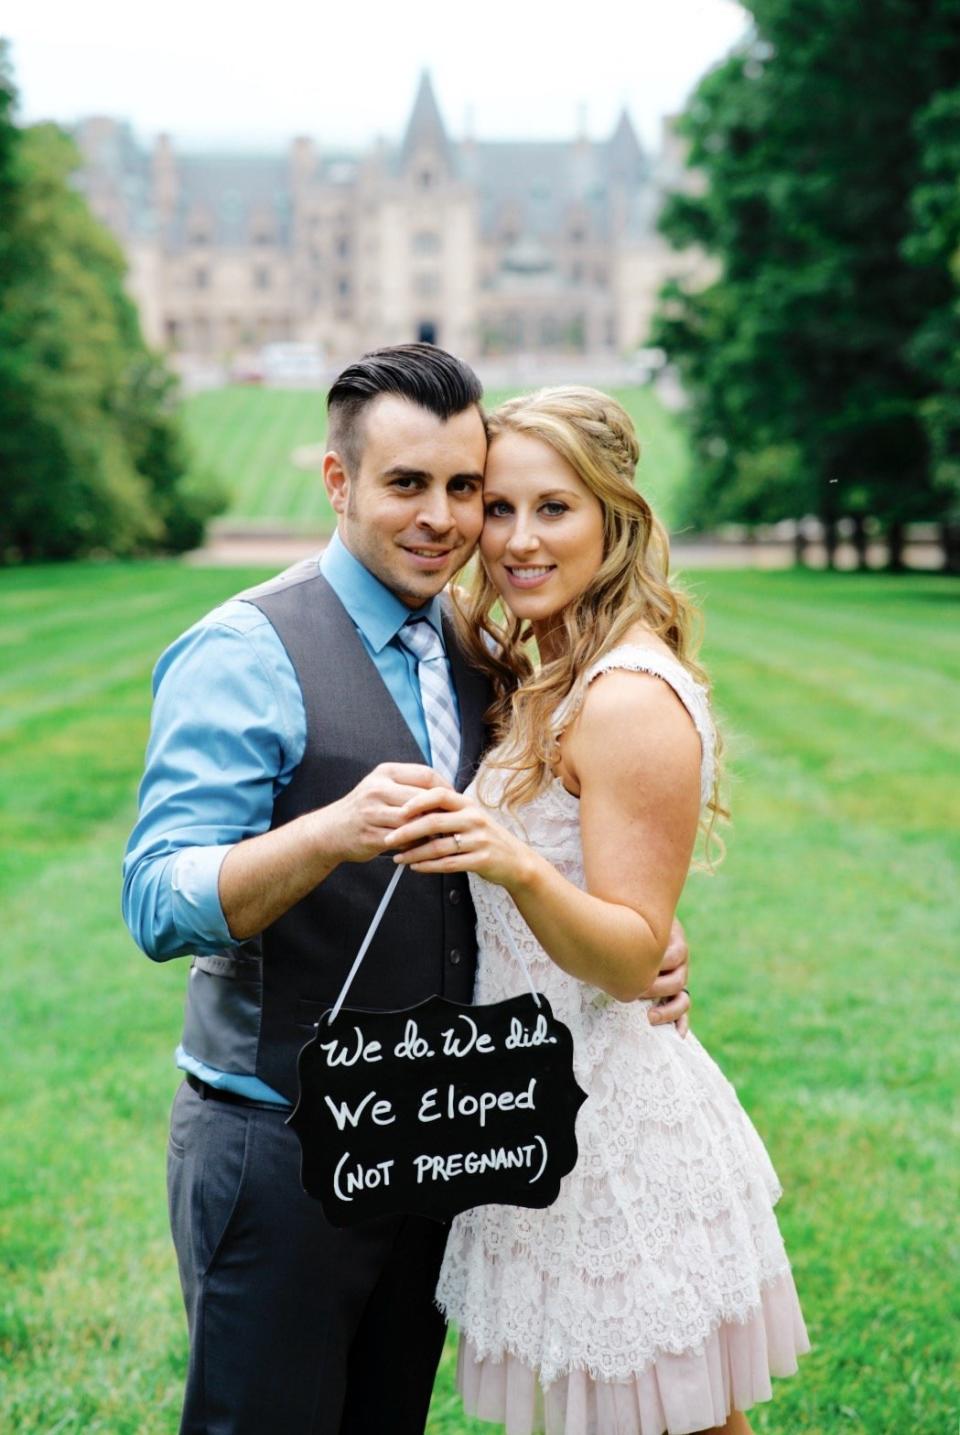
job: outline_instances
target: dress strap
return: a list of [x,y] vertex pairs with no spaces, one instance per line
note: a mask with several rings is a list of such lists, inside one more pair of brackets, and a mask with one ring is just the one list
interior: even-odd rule
[[708,801],[713,789],[716,761],[716,739],[706,687],[696,681],[677,659],[642,644],[624,643],[609,651],[589,667],[575,690],[576,704],[568,705],[569,701],[563,705],[563,725],[567,724],[582,701],[587,688],[597,677],[610,670],[625,670],[647,673],[660,678],[672,688],[690,715],[701,741],[701,767],[700,776],[701,806]]

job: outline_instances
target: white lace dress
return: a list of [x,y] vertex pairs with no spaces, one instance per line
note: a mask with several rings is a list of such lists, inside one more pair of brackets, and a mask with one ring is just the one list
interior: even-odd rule
[[[767,1153],[726,1078],[692,1033],[684,1041],[672,1027],[651,1027],[644,1002],[621,1004],[563,972],[546,956],[503,888],[470,876],[480,940],[475,1001],[491,1004],[529,989],[512,947],[520,950],[536,986],[573,1033],[575,1076],[589,1097],[577,1116],[578,1160],[553,1205],[543,1210],[487,1205],[463,1213],[453,1221],[437,1292],[438,1305],[461,1332],[457,1380],[468,1414],[506,1424],[508,1435],[679,1435],[723,1424],[730,1412],[770,1398],[770,1374],[789,1375],[809,1347],[788,1260],[772,1210],[781,1190]],[[576,885],[584,887],[577,800],[557,781],[522,810],[524,832],[505,810],[499,815]],[[651,649],[624,644],[599,661],[586,675],[586,682],[614,667],[653,673],[669,683],[688,710],[702,739],[701,792],[705,802],[713,786],[714,738],[705,692],[678,663]],[[482,780],[484,800],[494,807],[499,774],[491,768]]]

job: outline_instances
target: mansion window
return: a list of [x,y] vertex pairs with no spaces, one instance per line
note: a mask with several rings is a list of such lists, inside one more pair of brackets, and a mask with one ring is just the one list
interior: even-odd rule
[[343,259],[349,257],[350,251],[350,240],[348,236],[342,235],[336,239],[335,248],[337,257]]
[[441,245],[441,237],[437,232],[429,230],[415,232],[412,238],[412,248],[414,253],[422,255],[431,255],[439,252]]
[[204,290],[208,288],[210,280],[209,271],[203,267],[199,267],[193,271],[193,287],[197,290]]
[[268,267],[263,266],[259,266],[254,270],[253,277],[254,287],[259,290],[266,290],[270,288],[271,284],[271,273]]
[[346,298],[350,295],[351,287],[349,278],[345,277],[340,277],[337,282],[337,293],[342,298]]

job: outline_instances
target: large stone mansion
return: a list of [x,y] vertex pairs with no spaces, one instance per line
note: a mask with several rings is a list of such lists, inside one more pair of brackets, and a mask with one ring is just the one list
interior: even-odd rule
[[450,138],[425,73],[399,147],[380,144],[361,156],[325,151],[306,138],[296,138],[285,154],[178,153],[165,135],[147,153],[124,122],[99,117],[80,122],[74,133],[85,162],[78,179],[93,209],[117,235],[128,256],[131,284],[148,341],[171,350],[222,360],[272,341],[293,340],[319,343],[333,361],[375,346],[417,339],[435,341],[469,358],[522,353],[626,355],[645,342],[658,286],[679,264],[654,229],[662,192],[682,182],[682,161],[670,131],[656,163],[644,154],[626,110],[608,140],[488,142]]

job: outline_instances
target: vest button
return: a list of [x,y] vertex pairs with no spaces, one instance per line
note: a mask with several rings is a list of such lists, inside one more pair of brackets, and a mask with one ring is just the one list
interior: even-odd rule
[[461,954],[459,950],[460,949],[452,948],[449,954],[449,960],[452,965],[458,965],[461,960]]
[[451,888],[448,895],[450,904],[457,905],[461,899],[461,894],[459,888]]

